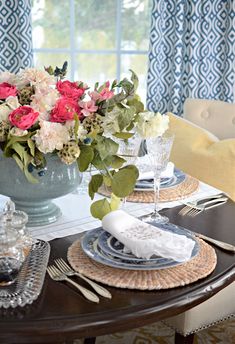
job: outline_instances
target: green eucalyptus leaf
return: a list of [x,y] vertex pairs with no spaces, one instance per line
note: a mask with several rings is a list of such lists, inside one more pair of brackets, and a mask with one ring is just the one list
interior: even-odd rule
[[121,132],[123,130],[128,126],[129,126],[131,122],[135,116],[136,111],[135,107],[132,106],[128,108],[123,108],[120,112],[118,116],[118,124]]
[[34,142],[30,137],[27,141],[30,151],[30,153],[33,157],[35,154],[35,143]]
[[108,214],[112,210],[110,205],[106,198],[101,200],[95,201],[96,202],[92,203],[90,209],[92,216],[101,220],[102,220],[104,216]]
[[123,166],[123,165],[126,161],[126,160],[116,155],[115,155],[111,158],[113,158],[112,162],[110,163],[112,164],[110,164],[113,169],[118,169]]
[[134,90],[135,91],[137,90],[139,83],[138,77],[136,73],[132,70],[130,68],[131,76],[131,81],[133,82]]
[[137,178],[138,178],[138,169],[133,165],[129,165],[121,169],[113,175],[112,184],[111,183],[112,192],[117,196],[121,198],[123,197],[127,197],[133,190],[135,186]]
[[11,149],[15,151],[19,156],[22,162],[23,160],[24,162],[25,150],[25,149],[20,143],[16,142],[11,145]]
[[136,94],[133,99],[128,100],[127,103],[130,107],[131,106],[135,107],[136,111],[136,113],[143,112],[144,110],[144,105],[139,99],[138,101],[138,97]]
[[98,190],[99,188],[103,183],[103,176],[100,174],[95,174],[97,175],[93,175],[89,183],[89,188],[88,186],[89,192],[89,197],[90,195],[91,199],[93,199],[95,194]]
[[77,161],[78,163],[79,170],[82,172],[86,171],[89,165],[92,161],[94,157],[94,151],[92,146],[87,146],[85,145],[80,147],[80,154]]
[[112,155],[116,154],[118,150],[118,145],[116,142],[109,138],[103,137],[101,137],[97,143],[96,148],[99,153],[101,159],[103,160],[109,156]]
[[127,132],[118,132],[113,135],[114,136],[120,139],[126,140],[132,137],[133,135],[133,133]]
[[107,187],[111,187],[111,184],[112,180],[110,176],[106,175],[104,175],[103,178],[103,182]]

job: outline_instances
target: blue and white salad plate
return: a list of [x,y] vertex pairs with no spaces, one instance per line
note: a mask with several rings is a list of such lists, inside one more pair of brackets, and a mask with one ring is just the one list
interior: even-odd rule
[[[180,184],[185,180],[186,176],[186,174],[182,171],[176,168],[174,168],[174,173],[172,177],[166,178],[161,178],[160,184],[160,188],[163,189],[170,188],[176,186]],[[141,180],[138,180],[136,183],[134,191],[153,191],[153,179],[145,179]]]
[[[123,245],[110,235],[101,228],[99,228],[87,232],[82,239],[81,243],[83,251],[92,259],[102,264],[110,266],[114,268],[136,270],[155,270],[169,268],[177,265],[182,264],[182,262],[178,262],[171,259],[159,257],[155,256],[149,259],[139,258],[130,253],[123,252]],[[194,258],[198,254],[199,250],[199,245],[197,241],[194,236],[192,236],[190,232],[183,228],[169,223],[161,226],[161,228],[164,230],[181,235],[184,235],[192,239],[195,243],[190,259]]]

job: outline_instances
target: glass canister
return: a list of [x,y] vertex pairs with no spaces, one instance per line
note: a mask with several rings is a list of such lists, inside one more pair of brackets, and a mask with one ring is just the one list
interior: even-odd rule
[[17,276],[25,257],[22,247],[18,244],[19,236],[16,231],[6,227],[4,221],[3,223],[1,217],[0,224],[0,286],[4,286],[12,284],[15,280]]
[[29,253],[33,241],[26,228],[26,224],[28,220],[28,215],[24,212],[15,210],[15,206],[13,202],[9,200],[4,207],[3,212],[0,216],[0,285],[3,286],[8,285],[14,282],[22,264],[25,258]]
[[27,229],[26,225],[28,221],[28,216],[25,212],[17,210],[15,210],[15,204],[10,199],[6,204],[3,210],[3,214],[2,216],[3,220],[6,224],[7,228],[10,228],[18,233],[18,245],[21,245],[24,252],[24,255],[27,256],[30,250],[33,240],[28,230]]

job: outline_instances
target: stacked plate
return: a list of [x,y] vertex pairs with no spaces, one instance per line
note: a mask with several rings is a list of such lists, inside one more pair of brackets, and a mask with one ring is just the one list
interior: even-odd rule
[[[98,262],[115,268],[135,270],[152,270],[169,268],[177,265],[182,264],[171,259],[154,256],[149,259],[139,258],[135,256],[124,248],[123,244],[107,232],[101,228],[97,228],[86,233],[82,240],[82,248],[85,253],[92,259]],[[170,231],[177,234],[186,236],[190,238],[195,241],[194,248],[192,252],[191,259],[197,255],[199,251],[199,245],[195,238],[191,235],[189,231],[181,227],[169,223],[161,226],[162,230]]]
[[[165,178],[161,178],[160,187],[162,189],[173,187],[180,184],[184,181],[186,177],[185,173],[180,170],[175,168],[174,171],[174,173],[172,177]],[[140,179],[142,180],[138,180],[135,186],[135,191],[153,191],[153,179]]]

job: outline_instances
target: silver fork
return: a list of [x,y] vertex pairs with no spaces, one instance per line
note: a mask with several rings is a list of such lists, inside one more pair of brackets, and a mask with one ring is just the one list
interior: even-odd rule
[[206,202],[212,200],[216,200],[221,198],[225,195],[221,194],[219,194],[217,195],[209,196],[197,199],[197,200],[184,203],[185,205],[179,212],[178,214],[184,216],[190,211],[190,210],[195,209],[196,206],[200,204],[197,204],[201,201],[205,201]]
[[63,273],[68,276],[74,276],[74,275],[79,277],[86,281],[98,294],[104,297],[111,299],[112,297],[111,293],[106,289],[94,282],[89,279],[81,274],[73,270],[62,258],[59,258],[55,260],[55,262],[57,266],[60,270]]
[[189,210],[186,215],[193,217],[194,217],[199,214],[203,211],[207,209],[212,209],[210,208],[216,207],[223,204],[227,202],[228,198],[226,197],[221,197],[223,198],[215,199],[211,200],[206,202],[202,204],[196,205]]
[[98,296],[89,290],[78,284],[69,278],[56,267],[53,265],[47,267],[47,271],[51,278],[56,281],[66,281],[70,283],[78,289],[84,296],[84,297],[93,302],[99,303],[99,299]]

